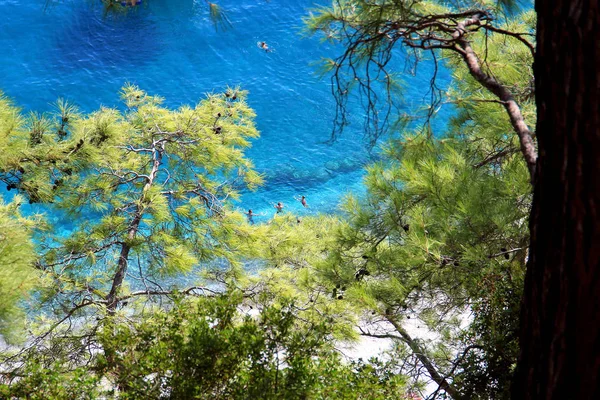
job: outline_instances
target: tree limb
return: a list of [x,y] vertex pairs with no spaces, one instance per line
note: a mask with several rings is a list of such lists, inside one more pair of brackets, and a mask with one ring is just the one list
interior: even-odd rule
[[412,351],[425,368],[434,382],[454,399],[461,399],[462,397],[456,388],[449,383],[446,378],[441,375],[426,354],[425,350],[421,347],[419,343],[413,339],[403,327],[390,315],[386,315],[385,317],[389,323],[391,323],[399,334],[403,342],[407,344]]
[[461,54],[471,75],[478,82],[501,100],[508,114],[512,126],[519,138],[522,153],[529,169],[531,182],[533,183],[537,158],[537,153],[530,129],[525,122],[519,106],[511,92],[493,77],[489,75],[482,70],[477,56],[465,36],[468,27],[472,25],[477,25],[481,24],[481,20],[486,14],[481,13],[463,21],[458,24],[455,31],[451,36],[456,40],[457,46],[453,49]]

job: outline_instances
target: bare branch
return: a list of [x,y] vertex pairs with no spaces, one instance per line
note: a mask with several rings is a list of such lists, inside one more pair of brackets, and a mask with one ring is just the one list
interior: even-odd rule
[[[182,294],[187,295],[209,297],[215,296],[220,294],[219,292],[205,287],[194,286],[183,290],[146,290],[134,292],[128,294],[117,298],[116,301],[119,302],[135,297],[142,296],[169,296],[180,295]],[[201,294],[196,293],[199,291]]]
[[534,45],[522,36],[534,36],[533,34],[527,33],[518,33],[495,27],[489,24],[481,25],[484,29],[512,37],[518,40],[526,46],[530,51],[533,57],[535,56],[535,49]]
[[450,395],[454,399],[460,399],[461,397],[457,389],[448,382],[446,378],[442,376],[427,355],[425,351],[418,342],[414,340],[402,326],[390,315],[385,315],[387,321],[391,323],[404,341],[427,370],[431,378],[436,384]]
[[508,148],[497,152],[485,158],[485,159],[478,163],[473,166],[473,167],[477,169],[482,167],[495,161],[506,156],[513,154],[517,151],[516,149]]

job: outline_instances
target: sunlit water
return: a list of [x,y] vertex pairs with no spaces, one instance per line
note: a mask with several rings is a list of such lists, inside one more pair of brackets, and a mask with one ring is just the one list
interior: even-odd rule
[[[163,96],[171,107],[198,101],[206,93],[238,85],[249,92],[249,102],[257,114],[256,122],[261,136],[247,153],[266,178],[266,185],[254,193],[245,193],[236,207],[266,215],[256,221],[267,220],[274,212],[272,202],[283,201],[285,210],[300,214],[334,211],[346,192],[362,193],[363,166],[369,161],[368,147],[361,131],[364,113],[358,104],[350,108],[351,124],[340,139],[332,145],[324,143],[330,136],[335,110],[329,80],[317,77],[315,64],[322,58],[339,54],[339,49],[302,35],[303,19],[318,3],[308,0],[217,0],[231,22],[231,30],[217,30],[211,22],[205,0],[148,0],[125,15],[104,17],[100,1],[56,0],[47,7],[45,0],[20,1],[0,0],[0,89],[26,110],[46,111],[59,96],[71,100],[84,111],[91,111],[103,105],[120,107],[118,92],[126,82],[134,83],[150,93]],[[416,77],[406,75],[405,103],[407,107],[424,103],[432,71],[430,65],[422,64]],[[300,194],[306,195],[310,207],[306,209],[293,197]],[[258,48],[257,41],[266,41],[274,51],[268,53]],[[447,72],[441,70],[441,86],[448,81]],[[403,60],[396,62],[401,69]]]

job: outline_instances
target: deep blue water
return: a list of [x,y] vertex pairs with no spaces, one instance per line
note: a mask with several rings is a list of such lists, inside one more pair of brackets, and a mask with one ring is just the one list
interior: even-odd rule
[[[249,102],[257,114],[256,122],[262,136],[247,153],[267,179],[265,186],[256,192],[245,194],[237,207],[271,215],[274,210],[269,203],[282,201],[288,210],[300,213],[333,212],[344,194],[350,191],[361,193],[362,166],[370,159],[362,132],[363,111],[357,103],[350,107],[351,124],[334,145],[323,144],[330,136],[335,109],[328,79],[319,79],[314,62],[339,53],[339,49],[321,43],[319,39],[301,36],[302,18],[319,3],[308,0],[215,0],[226,12],[233,28],[217,31],[210,20],[205,0],[144,0],[144,4],[124,15],[104,16],[100,1],[57,0],[45,9],[46,0],[0,0],[0,89],[25,110],[47,111],[58,97],[68,98],[85,111],[97,109],[100,105],[120,106],[118,92],[126,82],[134,83],[150,93],[162,96],[170,106],[196,102],[206,93],[238,85],[249,92]],[[432,71],[431,66],[423,62],[416,77],[406,76],[405,100],[407,107],[422,104]],[[307,197],[310,208],[306,210],[292,197],[301,193]],[[267,53],[257,47],[257,41],[266,41],[274,51]],[[448,83],[448,73],[442,69],[441,85]],[[397,66],[405,65],[399,58]]]

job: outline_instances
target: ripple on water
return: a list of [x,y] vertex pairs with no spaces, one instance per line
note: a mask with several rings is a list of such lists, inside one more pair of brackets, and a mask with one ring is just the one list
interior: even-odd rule
[[101,71],[108,68],[116,73],[120,69],[135,68],[155,62],[163,48],[161,35],[156,21],[148,17],[148,13],[144,10],[116,16],[103,16],[101,10],[88,7],[80,7],[73,15],[71,22],[58,27],[54,33],[54,45],[48,49],[48,57],[55,62],[54,67],[61,71],[69,72],[74,70],[85,69],[89,71]]

